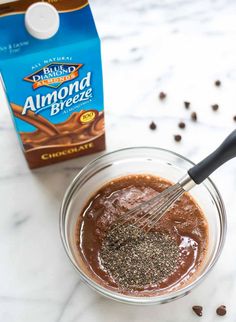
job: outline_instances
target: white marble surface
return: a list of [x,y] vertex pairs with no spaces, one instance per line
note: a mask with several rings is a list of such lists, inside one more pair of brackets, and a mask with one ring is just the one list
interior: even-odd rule
[[[147,145],[164,147],[183,154],[196,162],[213,149],[235,126],[232,117],[236,112],[236,2],[232,0],[158,0],[122,0],[118,1],[92,0],[91,4],[102,40],[106,112],[107,144],[108,151],[127,146]],[[58,222],[59,207],[66,188],[73,177],[93,156],[81,159],[77,159],[34,171],[28,169],[20,149],[6,105],[1,93],[0,132],[0,196],[1,204],[0,227],[0,322],[119,322],[138,321],[186,322],[198,320],[191,310],[191,306],[195,304],[204,305],[204,316],[200,321],[236,321],[236,263],[235,259],[236,247],[236,160],[230,162],[212,176],[223,196],[228,214],[228,235],[223,253],[215,268],[204,283],[186,297],[166,305],[147,307],[134,307],[110,301],[97,294],[82,283],[66,257],[59,237]],[[194,123],[189,120],[189,112],[183,108],[183,100],[189,100],[193,110],[197,111],[200,122]],[[183,141],[179,144],[174,142],[173,134],[182,132],[176,126],[180,119],[186,121],[187,127],[183,132]],[[228,306],[228,314],[224,317],[216,317],[215,310],[220,303]],[[162,90],[166,91],[168,95],[165,102],[158,101],[158,93]],[[150,131],[148,125],[151,120],[155,120],[159,128],[155,131]],[[219,103],[220,109],[216,114],[211,111],[210,104]],[[214,87],[214,81],[219,78],[223,85],[219,88]]]

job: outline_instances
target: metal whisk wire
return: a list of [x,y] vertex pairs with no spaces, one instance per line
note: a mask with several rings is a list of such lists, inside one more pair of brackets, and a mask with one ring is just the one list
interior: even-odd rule
[[160,202],[159,203],[153,210],[150,214],[152,216],[147,216],[144,223],[143,221],[141,224],[142,225],[138,227],[143,229],[147,232],[151,230],[159,220],[169,209],[173,204],[176,201],[182,196],[185,191],[181,186],[176,186],[175,188],[170,191],[169,196],[167,195],[164,199],[162,195]]
[[200,162],[188,170],[185,176],[180,179],[176,184],[166,189],[158,195],[126,212],[119,218],[113,229],[116,229],[121,226],[131,222],[135,227],[140,228],[148,232],[175,202],[179,198],[183,195],[183,193],[190,190],[196,185],[201,183],[213,172],[223,164],[236,156],[236,130],[234,130],[223,142],[216,150]]
[[[117,222],[120,225],[124,224],[132,219],[132,217],[138,216],[136,215],[144,213],[145,217],[147,211],[151,204],[153,207],[155,203],[158,202],[160,194],[158,194],[150,199],[136,206],[130,210],[127,211],[120,216]],[[167,194],[167,189],[162,192],[164,194],[162,195]]]
[[178,199],[187,191],[192,188],[195,184],[189,176],[184,176],[179,182],[174,185],[169,187],[160,193],[148,200],[127,211],[120,216],[116,222],[112,230],[118,229],[123,226],[127,224],[131,225],[136,228],[141,229],[145,231],[145,233],[150,231],[159,220],[175,202]]

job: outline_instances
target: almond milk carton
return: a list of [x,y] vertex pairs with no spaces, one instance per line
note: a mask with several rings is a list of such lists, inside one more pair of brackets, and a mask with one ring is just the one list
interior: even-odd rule
[[103,92],[100,42],[89,5],[86,0],[51,0],[39,2],[32,0],[19,0],[0,5],[0,65],[1,81],[7,96],[11,113],[21,146],[30,167],[34,168],[103,150],[105,146]]

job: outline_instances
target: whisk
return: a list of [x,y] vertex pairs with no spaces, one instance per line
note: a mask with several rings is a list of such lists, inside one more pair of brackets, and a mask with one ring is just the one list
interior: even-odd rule
[[223,164],[236,156],[236,130],[234,130],[214,152],[188,170],[187,174],[180,179],[175,185],[169,187],[162,192],[128,211],[121,215],[115,225],[115,229],[129,223],[135,227],[143,230],[146,232],[150,231],[161,218],[170,208],[183,194],[202,182],[212,173]]

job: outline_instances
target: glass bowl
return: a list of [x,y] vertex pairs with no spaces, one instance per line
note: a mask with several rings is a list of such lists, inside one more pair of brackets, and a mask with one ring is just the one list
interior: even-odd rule
[[226,231],[226,215],[223,201],[219,192],[213,182],[209,179],[205,180],[204,183],[192,189],[190,193],[195,199],[203,211],[208,222],[209,228],[209,240],[208,251],[204,262],[200,269],[190,283],[175,291],[166,294],[144,297],[125,295],[101,286],[86,268],[77,251],[75,237],[75,228],[79,216],[90,197],[106,183],[116,178],[131,174],[151,174],[165,178],[173,182],[177,182],[186,173],[189,168],[193,166],[192,162],[182,156],[170,151],[158,148],[140,147],[134,147],[120,150],[106,154],[93,161],[83,168],[74,179],[67,190],[62,203],[60,214],[60,229],[62,241],[66,252],[73,265],[85,282],[94,289],[103,295],[115,300],[131,304],[154,304],[165,303],[181,297],[187,294],[202,281],[213,267],[220,256],[224,242]]

